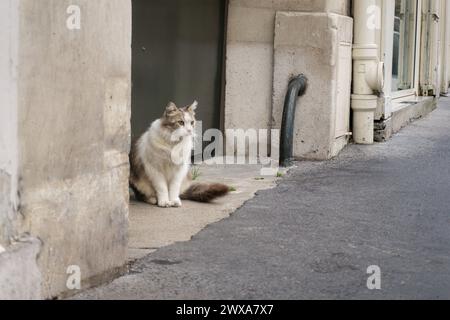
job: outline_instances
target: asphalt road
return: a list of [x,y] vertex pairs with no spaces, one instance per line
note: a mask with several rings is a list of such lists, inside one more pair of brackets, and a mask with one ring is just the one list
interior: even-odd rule
[[[450,98],[442,101],[439,108],[427,117],[410,125],[386,143],[369,146],[350,146],[335,160],[322,163],[300,162],[275,189],[261,192],[229,218],[206,228],[189,242],[176,244],[162,249],[133,265],[129,274],[108,285],[87,291],[76,298],[83,299],[408,299],[450,299]],[[377,265],[381,271],[381,290],[367,289],[367,267]]]

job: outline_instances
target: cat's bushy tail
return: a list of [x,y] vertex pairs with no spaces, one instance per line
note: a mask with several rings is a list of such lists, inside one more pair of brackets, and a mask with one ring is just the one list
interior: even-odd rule
[[229,187],[225,185],[216,183],[217,184],[209,184],[197,183],[192,185],[179,197],[183,200],[190,200],[200,202],[208,203],[217,198],[227,195],[229,192]]

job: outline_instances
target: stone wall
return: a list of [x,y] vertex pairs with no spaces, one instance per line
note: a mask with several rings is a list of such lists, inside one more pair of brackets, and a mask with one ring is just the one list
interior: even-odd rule
[[13,225],[17,215],[15,211],[17,187],[17,88],[17,84],[16,69],[17,65],[18,25],[18,4],[12,0],[0,1],[0,245],[6,247],[15,233]]
[[251,128],[266,129],[270,127],[271,119],[273,79],[273,59],[275,27],[275,17],[277,11],[326,12],[331,12],[343,15],[348,15],[350,10],[349,1],[344,0],[230,0],[228,18],[227,42],[226,78],[225,128],[239,128],[246,129]]
[[[230,0],[229,7],[227,38],[225,114],[225,128],[230,129],[238,128],[245,129],[270,129],[273,123],[272,114],[274,70],[274,55],[275,21],[276,13],[281,11],[288,12],[325,12],[348,16],[350,12],[350,1],[346,0],[254,0]],[[299,37],[305,30],[298,30]]]
[[[17,43],[17,100],[11,99],[7,104],[18,112],[16,121],[18,190],[20,197],[20,221],[15,228],[18,235],[27,234],[39,239],[42,245],[37,261],[42,278],[41,297],[48,298],[67,293],[67,268],[72,265],[79,266],[84,286],[90,286],[116,274],[123,268],[126,258],[128,219],[128,155],[130,143],[131,38],[131,0],[80,0],[76,1],[58,0],[21,0],[8,2],[18,4],[15,27],[18,31],[17,35],[11,35]],[[67,28],[67,21],[75,11],[67,12],[69,5],[77,5],[80,9],[80,29]],[[6,138],[6,143],[11,144],[12,139]]]
[[352,18],[331,13],[304,13],[278,12],[277,17],[275,44],[273,103],[272,114],[273,120],[272,127],[280,130],[282,118],[285,95],[287,91],[289,80],[292,76],[302,73],[308,78],[308,88],[304,96],[299,99],[295,116],[294,145],[294,157],[316,160],[325,160],[336,156],[348,142],[350,127],[350,103],[352,68],[352,47],[353,25]]

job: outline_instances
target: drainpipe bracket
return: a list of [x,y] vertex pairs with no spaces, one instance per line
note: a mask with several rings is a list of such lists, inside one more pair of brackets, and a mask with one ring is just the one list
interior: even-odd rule
[[379,60],[378,53],[378,45],[374,44],[355,44],[354,43],[352,52],[353,58],[353,59],[358,60]]
[[351,97],[352,102],[351,105],[352,110],[356,111],[373,112],[376,110],[378,101],[378,97],[375,95],[362,95],[352,94]]

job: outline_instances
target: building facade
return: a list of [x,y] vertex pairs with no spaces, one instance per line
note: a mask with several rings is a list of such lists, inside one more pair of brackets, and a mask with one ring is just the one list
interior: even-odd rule
[[129,193],[128,186],[130,140],[142,132],[151,121],[158,117],[169,99],[185,105],[196,99],[200,101],[199,118],[204,120],[204,129],[279,129],[288,82],[292,77],[302,73],[308,78],[308,90],[299,100],[295,116],[294,154],[297,159],[327,160],[335,156],[350,142],[367,144],[388,139],[409,122],[432,111],[439,96],[448,93],[450,82],[450,1],[446,0],[240,0],[151,0],[57,0],[5,0],[0,2],[0,299],[60,297],[70,293],[72,276],[79,274],[83,289],[107,281],[125,270],[127,245]]

